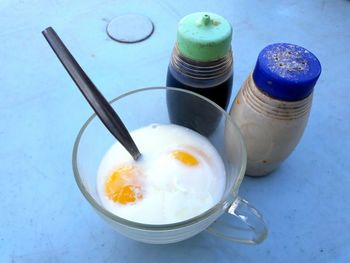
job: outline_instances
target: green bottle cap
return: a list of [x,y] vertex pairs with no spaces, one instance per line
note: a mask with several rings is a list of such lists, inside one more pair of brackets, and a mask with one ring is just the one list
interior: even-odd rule
[[186,16],[181,19],[178,25],[177,34],[177,46],[180,53],[187,58],[198,61],[213,61],[223,57],[230,51],[232,35],[232,28],[229,22],[223,17],[213,13],[205,12],[199,12],[197,13],[193,13]]

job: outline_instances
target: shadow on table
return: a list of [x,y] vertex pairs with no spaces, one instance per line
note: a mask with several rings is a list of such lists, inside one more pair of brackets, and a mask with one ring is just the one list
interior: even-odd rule
[[[233,262],[233,258],[229,258],[229,255],[235,254],[235,258],[241,261],[247,259],[243,255],[239,253],[239,245],[216,237],[205,231],[185,241],[171,244],[159,245],[146,244],[138,242],[125,238],[124,243],[125,247],[128,251],[124,253],[123,262],[164,262],[168,263],[173,262]],[[106,262],[118,262],[118,260],[113,261],[113,258],[118,258],[118,251],[115,251],[107,260]],[[236,247],[238,251],[234,251]]]

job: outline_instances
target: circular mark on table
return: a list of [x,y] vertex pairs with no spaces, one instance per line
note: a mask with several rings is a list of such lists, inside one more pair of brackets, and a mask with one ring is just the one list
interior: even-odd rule
[[146,16],[142,15],[130,14],[126,14],[128,15],[123,15],[116,17],[110,21],[107,27],[107,34],[113,39],[119,42],[126,43],[134,43],[142,41],[148,38],[152,34],[154,30],[154,26],[151,20]]

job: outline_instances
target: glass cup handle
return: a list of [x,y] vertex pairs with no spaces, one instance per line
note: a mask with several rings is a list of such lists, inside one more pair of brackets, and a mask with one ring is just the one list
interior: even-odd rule
[[[257,244],[262,242],[267,236],[267,228],[262,216],[259,211],[252,206],[245,200],[238,196],[232,204],[227,210],[225,214],[212,224],[207,230],[210,233],[231,241],[250,244]],[[238,218],[240,220],[234,220]]]

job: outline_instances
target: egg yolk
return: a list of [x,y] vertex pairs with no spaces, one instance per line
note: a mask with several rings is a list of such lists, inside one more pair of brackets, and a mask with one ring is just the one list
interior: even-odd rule
[[176,150],[171,153],[173,157],[184,164],[188,166],[195,166],[199,164],[199,161],[191,154],[185,151],[180,150]]
[[140,171],[135,167],[130,165],[128,166],[122,166],[115,170],[107,180],[105,184],[105,191],[108,198],[112,200],[121,204],[125,204],[132,203],[139,199],[143,199],[142,191],[139,180]]

